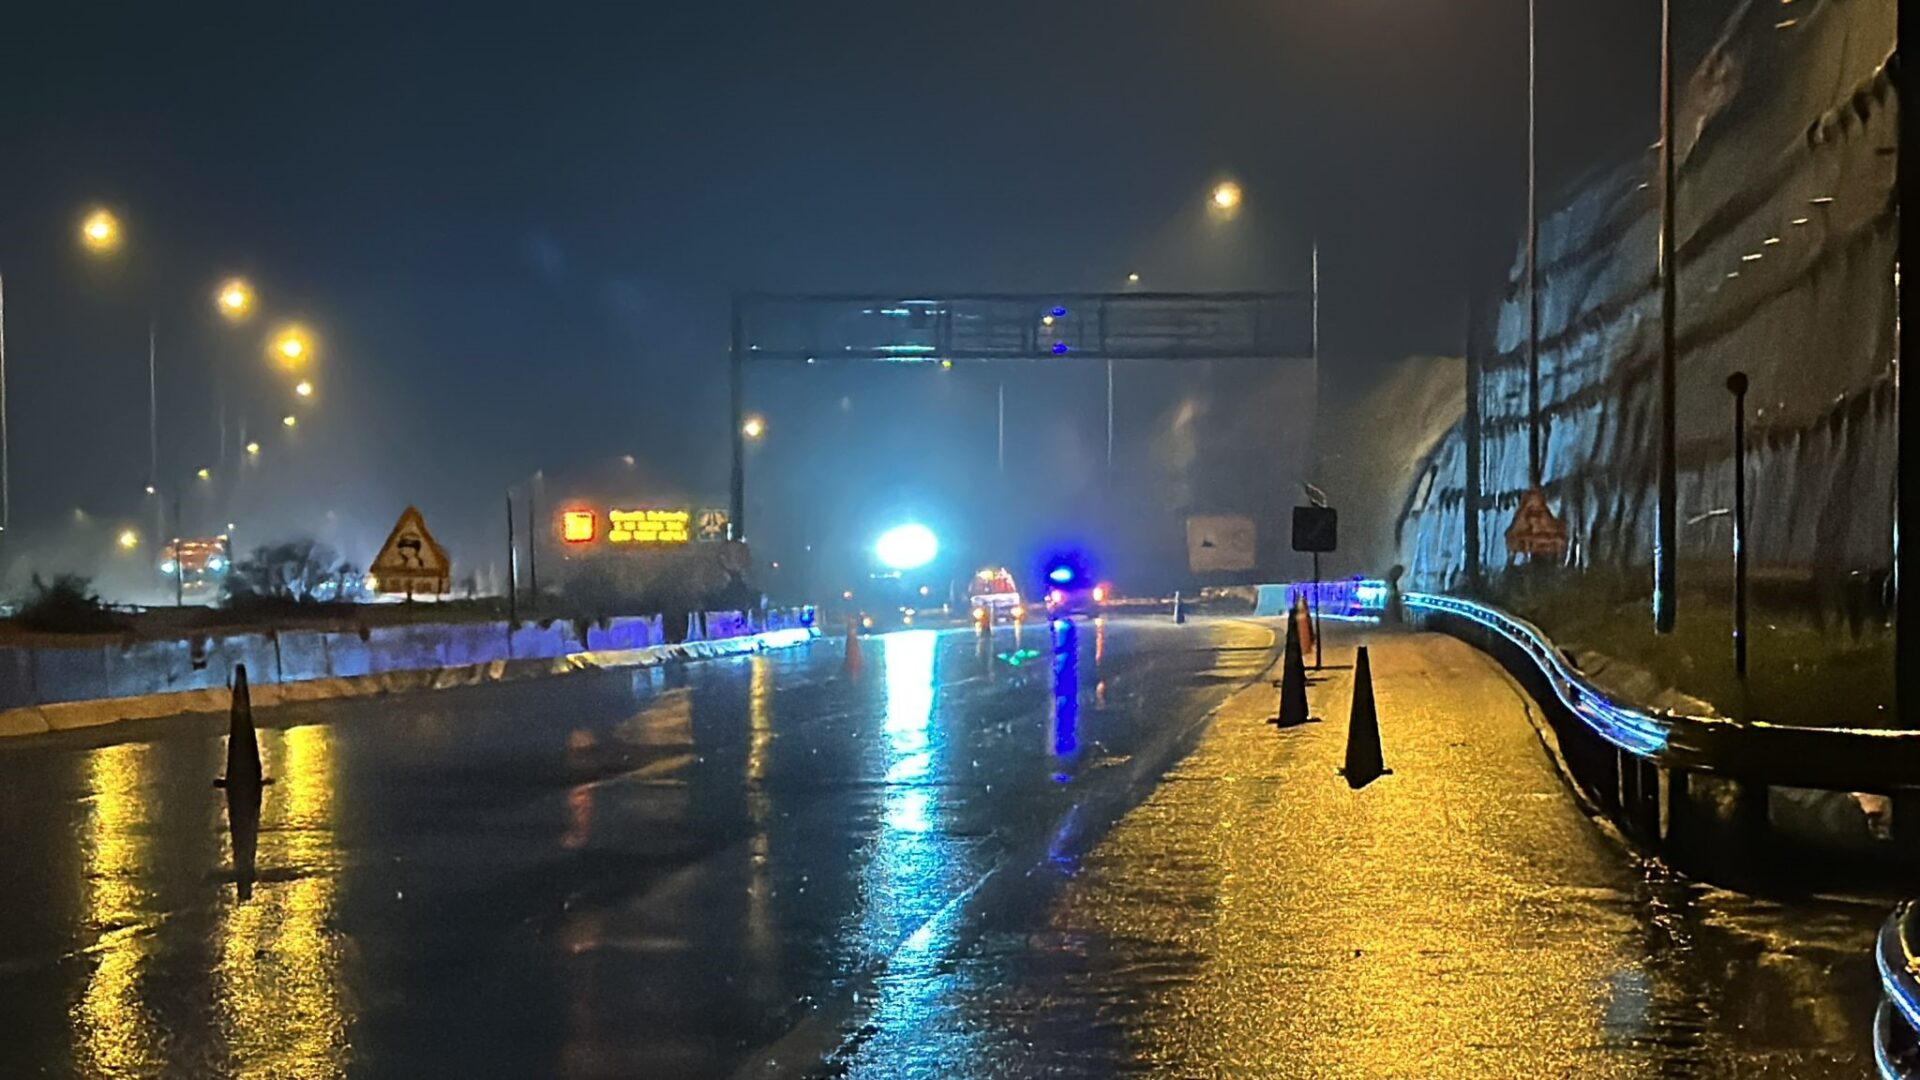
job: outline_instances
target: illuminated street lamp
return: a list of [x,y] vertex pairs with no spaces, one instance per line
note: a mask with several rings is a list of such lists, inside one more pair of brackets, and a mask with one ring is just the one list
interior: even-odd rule
[[223,282],[216,293],[216,305],[222,316],[231,322],[242,322],[252,314],[255,303],[255,294],[250,284],[243,279],[236,277]]
[[1241,186],[1236,182],[1229,180],[1216,184],[1211,196],[1211,207],[1215,212],[1229,217],[1237,211],[1243,202],[1243,192]]
[[747,439],[756,440],[762,437],[765,431],[765,421],[758,415],[753,415],[746,418],[742,425],[742,433]]
[[196,475],[199,480],[206,481],[210,479],[210,469],[203,467],[197,471]]
[[1140,281],[1140,275],[1136,272],[1132,272],[1128,274],[1127,280],[1129,284],[1138,284]]
[[312,338],[308,331],[297,325],[289,325],[276,332],[269,341],[269,353],[286,367],[297,366],[309,360],[314,350]]
[[294,392],[301,397],[310,397],[313,392],[313,384],[307,380],[301,380],[294,388]]
[[139,534],[134,530],[129,528],[121,531],[117,538],[118,546],[123,550],[131,551],[139,545]]
[[256,441],[250,441],[245,446],[245,451],[249,456],[256,457],[259,455],[261,449],[260,444]]
[[82,244],[92,253],[102,255],[111,253],[119,248],[121,240],[121,227],[117,218],[106,209],[95,207],[83,218],[80,231]]
[[281,421],[284,427],[291,429],[297,426],[297,417],[290,414],[283,417]]

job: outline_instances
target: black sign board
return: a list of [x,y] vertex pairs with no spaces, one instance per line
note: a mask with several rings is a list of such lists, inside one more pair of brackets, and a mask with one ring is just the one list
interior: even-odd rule
[[1337,512],[1332,508],[1321,506],[1294,507],[1292,526],[1292,549],[1297,552],[1328,553],[1336,550],[1337,540]]

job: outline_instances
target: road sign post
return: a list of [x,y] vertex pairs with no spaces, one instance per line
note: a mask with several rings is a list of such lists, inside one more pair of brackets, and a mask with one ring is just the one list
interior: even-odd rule
[[1295,552],[1311,552],[1314,584],[1310,608],[1313,624],[1316,671],[1322,667],[1322,636],[1319,613],[1320,569],[1319,557],[1321,553],[1334,551],[1337,547],[1337,511],[1326,505],[1325,495],[1312,485],[1305,485],[1314,505],[1294,508],[1292,546]]

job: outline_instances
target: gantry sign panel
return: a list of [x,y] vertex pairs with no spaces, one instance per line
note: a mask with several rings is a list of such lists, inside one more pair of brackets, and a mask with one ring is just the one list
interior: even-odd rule
[[1065,359],[1195,361],[1311,358],[1314,354],[1313,297],[1307,293],[1138,293],[914,296],[741,294],[735,300],[734,347],[739,361],[960,363],[994,361],[1043,361]]

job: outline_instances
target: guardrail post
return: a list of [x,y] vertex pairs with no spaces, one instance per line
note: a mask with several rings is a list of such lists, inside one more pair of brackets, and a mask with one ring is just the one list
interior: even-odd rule
[[1893,793],[1890,798],[1892,816],[1891,827],[1893,843],[1897,852],[1902,858],[1910,860],[1920,856],[1920,791],[1904,790]]
[[1692,800],[1690,773],[1683,769],[1667,769],[1665,773],[1664,790],[1662,794],[1662,815],[1664,819],[1664,834],[1661,839],[1661,850],[1671,861],[1684,862],[1697,847],[1696,840],[1699,830],[1698,811]]
[[1742,779],[1734,782],[1735,792],[1732,826],[1740,851],[1745,855],[1750,856],[1762,853],[1770,826],[1769,791],[1767,784]]
[[1631,827],[1649,847],[1657,849],[1660,841],[1661,794],[1660,768],[1650,760],[1634,756],[1630,759],[1634,776],[1635,798],[1628,812]]

